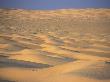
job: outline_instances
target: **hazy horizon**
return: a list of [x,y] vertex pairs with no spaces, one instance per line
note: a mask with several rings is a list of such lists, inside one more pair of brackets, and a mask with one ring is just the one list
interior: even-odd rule
[[44,0],[46,1],[40,0],[27,0],[29,1],[25,0],[0,0],[0,8],[9,8],[22,9],[26,9],[41,10],[51,10],[55,9],[53,10],[60,9],[77,9],[92,8],[110,8],[110,4],[109,6],[110,3],[110,0],[76,0],[78,1],[74,0],[59,0],[61,1],[57,0]]

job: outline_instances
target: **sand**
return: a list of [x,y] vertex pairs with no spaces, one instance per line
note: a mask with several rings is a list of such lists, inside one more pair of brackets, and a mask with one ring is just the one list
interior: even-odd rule
[[[110,82],[110,35],[108,31],[110,25],[108,23],[110,18],[109,13],[110,9],[100,9],[70,10],[62,10],[50,11],[18,10],[11,10],[1,9],[0,12],[0,16],[4,16],[4,17],[3,21],[0,21],[1,26],[0,29],[0,82]],[[64,21],[61,21],[63,19],[71,20],[67,17],[72,15],[71,21],[74,17],[76,19],[71,23],[75,25],[74,21],[79,18],[79,24],[77,21],[77,24],[81,26],[83,25],[81,24],[86,22],[86,16],[84,15],[88,15],[88,22],[92,21],[93,26],[97,26],[97,24],[96,19],[101,25],[101,23],[106,24],[104,28],[99,31],[98,31],[96,27],[97,33],[89,32],[95,30],[86,30],[87,32],[83,31],[85,30],[80,31],[81,27],[80,27],[78,31],[74,30],[75,29],[72,25],[69,30],[65,26],[63,30],[61,26],[61,28],[57,28],[54,24],[53,27],[51,28],[47,26],[51,26],[50,22],[49,24],[50,19],[55,21],[56,22],[55,20],[60,20],[60,22],[65,25]],[[30,22],[25,24],[27,24],[32,25],[29,23],[33,24],[34,20],[39,19],[39,23],[37,20],[37,24],[41,23],[40,30],[36,27],[34,28],[28,27],[26,28],[30,28],[28,30],[24,30],[25,27],[20,28],[20,29],[13,26],[9,26],[9,29],[7,23],[11,25],[15,25],[14,24],[18,25],[21,20],[25,22]],[[42,23],[44,23],[44,19],[48,21],[49,22],[45,23],[48,28],[42,29]],[[15,19],[19,22],[13,23],[14,18],[13,17],[15,17]],[[94,15],[99,17],[95,18],[92,14],[96,14]],[[11,21],[12,22],[7,21],[8,20],[9,17]],[[2,23],[7,20],[6,24]],[[85,23],[86,27],[87,29],[88,24],[86,24]],[[36,32],[33,31],[37,28]],[[61,17],[61,20],[57,18]],[[101,22],[100,18],[103,18]],[[22,24],[25,26],[24,22]],[[24,19],[21,17],[24,16]],[[70,24],[69,20],[68,23]],[[17,15],[15,14],[18,13]],[[33,13],[34,15],[31,14]],[[80,21],[83,20],[82,22]]]

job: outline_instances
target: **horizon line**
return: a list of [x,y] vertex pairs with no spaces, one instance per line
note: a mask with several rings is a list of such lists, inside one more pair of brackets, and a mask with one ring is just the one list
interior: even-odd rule
[[89,9],[110,9],[110,8],[102,8],[104,7],[100,8],[90,8],[92,7],[84,8],[64,8],[52,9],[36,9],[24,8],[11,8],[3,7],[1,8],[0,6],[0,9],[4,9],[15,10],[48,10],[46,11],[51,10],[73,10],[71,9],[76,10]]

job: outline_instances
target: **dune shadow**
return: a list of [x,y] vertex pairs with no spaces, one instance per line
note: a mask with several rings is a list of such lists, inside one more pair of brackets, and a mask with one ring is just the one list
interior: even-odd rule
[[0,82],[14,82],[16,81],[12,81],[0,78]]
[[52,67],[50,65],[46,64],[38,63],[26,61],[13,59],[4,58],[0,58],[0,68],[3,67],[14,67],[27,68],[45,68]]
[[110,64],[104,63],[99,63],[101,64],[92,65],[86,68],[73,72],[69,73],[70,74],[81,76],[86,77],[92,78],[100,80],[105,80],[110,79]]

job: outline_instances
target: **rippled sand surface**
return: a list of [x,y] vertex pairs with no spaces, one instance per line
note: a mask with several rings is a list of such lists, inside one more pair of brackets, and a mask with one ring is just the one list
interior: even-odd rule
[[110,82],[110,35],[106,27],[105,29],[108,33],[102,32],[98,33],[92,33],[86,32],[82,33],[78,31],[69,31],[70,33],[64,31],[60,32],[55,30],[56,31],[49,31],[34,33],[21,32],[17,33],[16,31],[7,32],[5,28],[4,32],[2,27],[2,31],[0,31],[0,82]]

